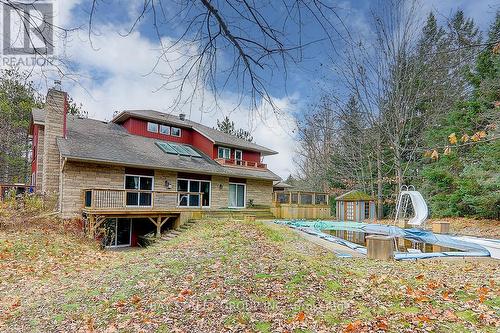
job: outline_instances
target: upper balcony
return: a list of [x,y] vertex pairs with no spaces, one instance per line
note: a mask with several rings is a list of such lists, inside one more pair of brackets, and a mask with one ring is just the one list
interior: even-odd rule
[[241,160],[234,159],[216,158],[215,161],[224,166],[237,167],[243,168],[262,169],[267,170],[267,164],[262,163],[253,161]]

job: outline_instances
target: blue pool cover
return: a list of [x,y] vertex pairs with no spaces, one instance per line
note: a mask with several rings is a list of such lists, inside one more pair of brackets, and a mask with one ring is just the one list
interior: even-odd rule
[[[441,257],[489,257],[490,253],[487,249],[480,245],[464,241],[450,235],[436,234],[432,232],[420,229],[403,229],[395,226],[376,224],[369,224],[358,222],[313,221],[299,220],[276,220],[275,223],[282,224],[302,231],[328,241],[343,245],[360,253],[366,256],[367,252],[366,247],[354,243],[328,234],[320,230],[337,230],[350,231],[371,234],[387,235],[419,242],[453,248],[462,252],[442,252],[420,253],[395,252],[395,260],[419,259]],[[342,257],[349,257],[345,254],[335,253]]]

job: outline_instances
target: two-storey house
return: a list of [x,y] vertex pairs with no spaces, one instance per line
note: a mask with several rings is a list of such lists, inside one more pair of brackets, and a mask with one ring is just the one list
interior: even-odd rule
[[183,115],[176,116],[152,110],[129,110],[119,113],[109,122],[80,118],[68,114],[67,94],[59,89],[49,89],[44,109],[33,109],[30,130],[33,140],[32,183],[43,193],[56,196],[60,214],[63,218],[82,217],[91,233],[103,225],[114,231],[109,246],[127,246],[136,244],[137,237],[152,230],[160,233],[163,228],[177,226],[190,218],[216,211],[243,211],[254,212],[258,210],[269,212],[272,203],[273,181],[280,179],[263,164],[263,157],[278,153],[272,150],[189,120]]

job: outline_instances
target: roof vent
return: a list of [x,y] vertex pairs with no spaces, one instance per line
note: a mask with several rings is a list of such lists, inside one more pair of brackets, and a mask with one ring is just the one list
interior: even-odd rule
[[184,121],[186,117],[186,115],[182,113],[180,114],[179,115],[179,119],[182,121]]

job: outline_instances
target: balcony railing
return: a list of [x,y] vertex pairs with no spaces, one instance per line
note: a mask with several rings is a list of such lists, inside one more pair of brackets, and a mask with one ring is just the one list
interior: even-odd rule
[[267,169],[267,164],[262,163],[253,161],[242,160],[230,159],[218,158],[214,160],[222,165],[229,166],[248,168],[250,168]]
[[[172,209],[181,207],[184,208],[200,208],[205,207],[203,197],[205,194],[201,192],[145,191],[136,190],[114,189],[84,189],[84,209],[108,210],[135,209]],[[190,200],[189,197],[194,197],[194,200]]]
[[326,206],[329,204],[328,195],[327,193],[315,192],[304,192],[278,191],[273,193],[273,201],[275,205],[288,204],[304,205],[319,206]]

